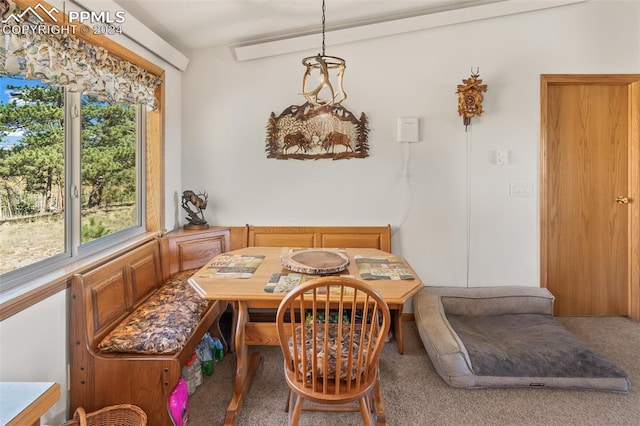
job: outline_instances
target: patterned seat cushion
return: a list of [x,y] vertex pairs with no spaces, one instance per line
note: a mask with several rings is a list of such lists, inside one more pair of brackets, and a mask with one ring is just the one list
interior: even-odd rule
[[190,270],[175,274],[146,301],[142,304],[105,337],[98,347],[99,351],[108,352],[138,353],[147,354],[174,354],[179,352],[187,342],[208,307],[210,302],[200,297],[187,282],[188,278],[197,270]]
[[[307,378],[311,378],[311,374],[313,370],[313,358],[317,359],[316,372],[319,378],[324,376],[323,367],[324,358],[328,356],[328,371],[327,378],[332,379],[336,379],[336,371],[338,343],[338,324],[329,324],[328,337],[328,350],[326,354],[324,352],[324,330],[325,324],[316,323],[317,330],[316,341],[316,353],[313,352],[313,324],[305,324],[304,334],[305,338],[306,364]],[[358,373],[356,363],[362,328],[356,325],[354,332],[353,346],[350,345],[351,341],[351,325],[342,325],[342,337],[340,346],[340,379],[346,380],[348,375],[349,370],[351,370],[351,380],[355,379]],[[299,355],[302,350],[300,326],[298,326],[296,333],[296,342]],[[365,347],[368,345],[369,335],[368,331],[365,331],[364,342]],[[352,367],[349,369],[348,357],[350,349],[352,353]],[[289,341],[289,349],[293,357],[293,337]],[[302,364],[298,371],[303,372]],[[298,356],[302,359],[301,355]]]

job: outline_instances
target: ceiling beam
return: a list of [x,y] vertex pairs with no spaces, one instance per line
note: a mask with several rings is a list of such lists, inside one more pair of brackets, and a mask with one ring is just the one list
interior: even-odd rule
[[[493,3],[397,19],[381,22],[356,26],[337,30],[325,31],[327,35],[328,45],[337,45],[422,30],[462,23],[528,12],[584,2],[589,0],[546,0],[528,1],[507,0]],[[318,47],[318,34],[295,36],[282,39],[242,44],[231,48],[237,61],[246,61],[290,53],[309,50]]]

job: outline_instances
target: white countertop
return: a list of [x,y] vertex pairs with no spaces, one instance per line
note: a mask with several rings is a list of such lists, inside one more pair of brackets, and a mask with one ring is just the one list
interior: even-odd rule
[[[42,397],[53,390],[55,398],[52,402],[55,402],[59,396],[59,385],[54,382],[0,382],[0,425],[5,426],[14,420]],[[35,413],[39,417],[50,407],[50,403],[46,408],[42,407],[40,411],[45,410],[41,413]]]

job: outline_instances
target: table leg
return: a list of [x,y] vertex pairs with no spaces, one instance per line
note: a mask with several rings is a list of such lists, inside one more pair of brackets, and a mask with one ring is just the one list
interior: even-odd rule
[[238,414],[249,388],[249,386],[262,357],[260,353],[256,352],[249,354],[248,350],[248,346],[245,342],[245,326],[248,321],[248,309],[245,302],[238,302],[238,310],[237,325],[235,335],[236,369],[236,373],[234,385],[234,392],[231,400],[228,406],[224,423],[226,425],[236,425],[238,420]]
[[235,352],[235,337],[238,321],[238,305],[237,307],[238,302],[233,301],[229,303],[231,307],[232,316],[231,323],[231,327],[229,347],[229,352]]
[[403,306],[401,306],[397,309],[394,309],[390,311],[392,317],[393,331],[396,342],[397,347],[400,354],[404,354],[403,326],[402,328],[402,316]]

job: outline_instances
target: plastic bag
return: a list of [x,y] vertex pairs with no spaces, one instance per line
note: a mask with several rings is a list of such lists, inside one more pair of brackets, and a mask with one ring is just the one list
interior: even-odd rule
[[188,397],[188,388],[187,384],[183,378],[180,378],[176,386],[171,393],[169,397],[167,406],[171,420],[174,426],[187,426],[189,414]]

